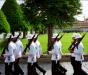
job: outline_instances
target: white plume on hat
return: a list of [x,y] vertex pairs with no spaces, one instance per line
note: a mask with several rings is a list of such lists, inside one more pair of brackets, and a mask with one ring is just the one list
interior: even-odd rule
[[19,32],[15,32],[13,37],[16,38],[19,34]]
[[60,35],[57,37],[58,34],[56,33],[54,33],[52,37],[53,38],[57,38],[55,37],[60,38]]
[[75,38],[75,39],[83,37],[78,33],[77,34]]
[[19,32],[15,32],[15,36],[18,36],[19,34]]
[[18,36],[13,35],[15,36],[11,35],[11,38],[16,38]]
[[75,38],[77,34],[78,33],[73,33],[74,34],[71,36]]
[[31,34],[30,34],[27,39],[33,39],[31,38],[35,35]]
[[11,38],[15,38],[12,34],[11,37]]

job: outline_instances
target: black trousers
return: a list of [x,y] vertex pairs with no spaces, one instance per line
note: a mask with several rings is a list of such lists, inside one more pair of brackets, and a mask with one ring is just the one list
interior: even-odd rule
[[57,69],[60,69],[62,73],[63,72],[67,72],[67,70],[63,67],[60,65],[60,61],[57,61]]
[[82,66],[81,61],[76,61],[76,75],[88,75],[83,69],[82,71]]
[[28,64],[27,68],[28,72],[27,70],[28,73],[26,74],[31,75],[38,75],[38,72],[37,74],[36,69],[33,64],[29,63]]
[[71,63],[73,67],[74,73],[73,75],[88,75],[83,69],[82,71],[82,66],[81,61],[75,61],[75,57],[71,57]]
[[52,65],[51,69],[52,75],[56,75],[57,71],[56,68],[56,61],[52,61]]
[[15,75],[20,75],[18,74],[23,75],[24,72],[23,71],[19,65],[19,62],[20,58],[16,59],[14,63],[14,67]]
[[52,74],[53,75],[65,75],[65,73],[67,70],[63,67],[61,66],[59,61],[56,62],[54,59],[52,62],[52,68],[51,66]]
[[76,58],[71,56],[71,64],[73,68],[74,71],[73,75],[77,75],[76,74],[77,69],[76,71],[77,68],[76,64],[77,66],[75,59]]
[[5,75],[14,75],[14,70],[13,72],[12,67],[14,63],[12,62],[10,63],[5,63]]
[[88,75],[85,71],[81,69],[81,75]]
[[38,65],[38,62],[34,62],[36,63],[33,63],[34,67],[38,69],[39,71],[43,73],[46,72],[43,68]]

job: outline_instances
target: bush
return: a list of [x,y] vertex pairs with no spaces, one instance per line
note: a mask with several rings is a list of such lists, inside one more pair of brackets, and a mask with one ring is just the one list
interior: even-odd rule
[[23,11],[22,11],[20,6],[17,4],[16,0],[6,0],[2,8],[2,9],[6,16],[9,23],[10,23],[11,29],[12,32],[17,31],[24,30],[22,31],[27,31],[28,29],[28,23],[26,23],[23,13]]
[[6,17],[2,11],[0,9],[0,33],[3,32],[7,32],[5,33],[10,32],[10,26],[8,22],[7,21]]

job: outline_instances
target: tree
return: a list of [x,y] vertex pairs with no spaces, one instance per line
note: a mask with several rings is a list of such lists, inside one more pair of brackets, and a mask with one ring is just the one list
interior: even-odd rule
[[30,22],[31,24],[35,25],[41,23],[46,27],[48,28],[48,46],[51,45],[52,30],[55,25],[59,26],[60,27],[64,27],[68,25],[72,25],[72,21],[73,23],[75,19],[74,20],[74,15],[75,15],[79,14],[81,10],[80,9],[80,0],[26,0],[24,4],[23,5],[24,11],[25,9],[25,14]]
[[18,31],[27,31],[28,29],[28,24],[25,20],[23,13],[23,11],[22,11],[20,6],[17,4],[16,0],[6,0],[6,1],[2,7],[2,9],[6,16],[9,23],[10,23],[11,31],[11,32]]
[[0,9],[0,33],[3,32],[8,33],[6,32],[10,32],[10,26],[6,18],[6,17],[2,11]]

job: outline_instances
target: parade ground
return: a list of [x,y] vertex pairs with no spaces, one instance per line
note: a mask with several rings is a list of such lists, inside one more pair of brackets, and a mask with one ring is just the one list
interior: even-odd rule
[[[38,60],[39,64],[43,68],[47,71],[45,75],[53,75],[51,74],[51,55],[50,54],[43,54],[43,55],[41,55],[41,58]],[[66,75],[73,75],[73,73],[74,72],[70,61],[70,53],[65,53],[67,49],[68,50],[67,48],[66,50],[64,50],[63,55],[62,54],[61,65],[65,68],[67,69]],[[24,75],[27,75],[27,56],[28,56],[28,53],[26,53],[27,54],[22,56],[22,58],[21,61],[20,61],[21,63],[20,63],[20,66],[21,66],[22,70],[24,71],[25,74]],[[88,74],[88,66],[87,65],[88,65],[88,53],[86,52],[88,46],[86,44],[85,47],[87,48],[85,49],[84,57],[85,59],[82,65],[82,69]],[[4,58],[3,57],[0,57],[0,72],[1,72],[1,75],[5,75],[5,65],[4,65]],[[37,71],[39,75],[44,75],[38,70]],[[23,44],[26,44],[24,43],[25,40],[22,40],[23,41]],[[86,35],[86,37],[88,39],[87,37],[88,35]],[[64,40],[66,40],[65,38]],[[84,40],[85,43],[85,40]],[[65,36],[64,36],[65,37]],[[27,41],[27,40],[26,41]],[[26,42],[27,43],[27,42]],[[86,42],[87,43],[87,42]],[[66,43],[65,43],[66,44]],[[43,44],[44,45],[44,44]],[[43,46],[42,46],[43,47]],[[44,52],[44,51],[43,51]]]
[[[38,61],[40,66],[42,67],[47,71],[45,75],[51,75],[51,62],[50,58],[51,60],[51,55],[49,55],[45,54],[47,55],[42,55],[40,59]],[[63,54],[60,64],[67,69],[66,75],[73,75],[73,70],[70,60],[70,55],[68,54],[64,55]],[[20,65],[23,70],[25,74],[23,75],[27,75],[27,56],[26,56],[22,57],[22,59],[20,61]],[[88,74],[88,58],[87,54],[84,54],[85,61],[84,61],[82,65],[82,69]],[[2,74],[0,75],[6,75],[4,73],[5,69],[4,65],[5,67],[3,60],[3,58],[0,58],[0,71]],[[36,71],[40,74],[38,75],[44,75],[38,70]]]
[[[73,69],[70,62],[61,62],[61,65],[67,69],[67,71],[66,75],[72,75],[73,73]],[[41,63],[43,64],[38,64],[45,69],[47,71],[45,75],[51,75],[51,63]],[[83,62],[82,67],[83,70],[86,71],[87,75],[88,73],[88,62]],[[23,75],[27,75],[27,64],[20,64],[20,65],[22,68],[25,74]],[[0,75],[5,75],[4,72],[4,64],[0,64],[0,71],[2,74]],[[37,70],[37,72],[40,74],[38,75],[42,75],[42,73]]]

